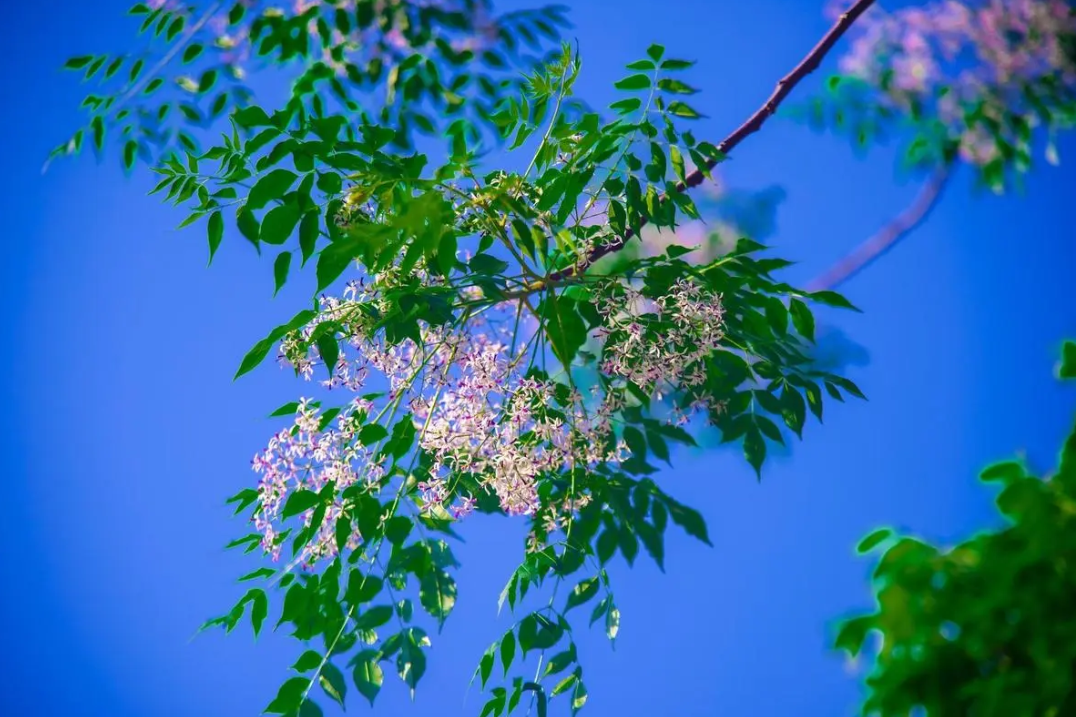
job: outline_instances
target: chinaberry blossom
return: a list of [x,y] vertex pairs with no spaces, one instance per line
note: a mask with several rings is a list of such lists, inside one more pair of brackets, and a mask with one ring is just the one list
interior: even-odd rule
[[[288,497],[299,490],[318,492],[331,482],[338,492],[361,481],[376,485],[384,473],[384,467],[374,454],[357,440],[358,433],[372,407],[369,401],[357,397],[336,416],[335,425],[323,425],[323,417],[307,398],[299,403],[293,427],[282,430],[271,438],[267,447],[252,459],[253,470],[261,476],[258,485],[258,506],[252,519],[256,528],[262,535],[262,546],[275,560],[279,559],[284,537],[280,516]],[[343,506],[337,497],[318,525],[314,527],[315,533],[305,552],[304,564],[311,565],[320,558],[336,555],[335,524]],[[315,516],[315,511],[308,511],[300,517],[304,527],[310,527]],[[348,539],[348,548],[358,547],[362,536],[355,530]]]
[[720,296],[686,279],[679,279],[666,293],[652,300],[630,285],[611,283],[598,290],[597,310],[603,318],[603,326],[597,333],[604,339],[602,371],[610,376],[625,379],[649,394],[655,394],[659,399],[666,394],[686,390],[694,398],[685,411],[681,407],[677,414],[677,423],[685,423],[691,414],[713,408],[703,389],[707,379],[705,360],[719,345],[724,336],[724,311]]
[[[875,5],[858,20],[852,31],[858,34],[840,64],[842,71],[880,88],[888,105],[905,112],[914,107],[935,106],[937,115],[957,142],[962,160],[982,166],[1000,158],[999,142],[1004,142],[1026,151],[1028,133],[1013,126],[1032,127],[1042,123],[1044,107],[1050,124],[1069,123],[1073,119],[1050,105],[1053,88],[1076,85],[1076,57],[1071,53],[1076,32],[1076,14],[1067,0],[936,0],[925,5],[906,8],[889,13]],[[848,2],[832,3],[831,12],[841,12]],[[968,121],[970,108],[979,119]]]

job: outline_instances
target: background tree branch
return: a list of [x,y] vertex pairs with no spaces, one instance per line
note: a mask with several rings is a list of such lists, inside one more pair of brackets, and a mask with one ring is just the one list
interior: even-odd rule
[[[856,20],[873,4],[875,0],[858,0],[848,11],[839,16],[838,20],[815,46],[793,70],[777,82],[776,88],[766,102],[742,124],[716,146],[719,151],[725,156],[748,136],[758,131],[767,119],[774,114],[780,104],[800,81],[818,67],[822,59]],[[585,269],[604,256],[620,250],[636,233],[629,227],[621,237],[610,243],[596,247],[583,261],[574,266],[552,273],[548,278],[549,283],[559,281]],[[685,181],[676,183],[673,192],[681,193],[701,184],[706,175],[717,165],[717,159],[709,159],[704,167],[697,168],[685,177]],[[647,218],[643,216],[640,226],[647,225]],[[661,202],[669,201],[668,195],[663,195]]]
[[854,276],[890,249],[898,242],[913,231],[925,220],[940,198],[952,171],[952,166],[947,164],[937,169],[920,191],[913,203],[875,234],[809,284],[807,290],[811,292],[834,289]]

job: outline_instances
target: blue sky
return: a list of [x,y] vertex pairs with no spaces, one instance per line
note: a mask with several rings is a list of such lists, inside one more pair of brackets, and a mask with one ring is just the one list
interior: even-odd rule
[[[5,11],[1,62],[7,79],[0,223],[5,253],[0,279],[5,473],[0,639],[3,649],[1,714],[230,717],[260,713],[302,648],[281,635],[211,634],[188,640],[202,621],[227,609],[243,591],[234,581],[253,561],[220,548],[243,530],[222,499],[254,481],[248,462],[278,424],[263,417],[305,387],[269,365],[238,382],[230,379],[249,345],[306,301],[312,286],[299,280],[272,299],[271,270],[242,240],[226,241],[209,271],[202,230],[174,230],[183,216],[145,195],[154,182],[144,169],[125,179],[116,159],[61,161],[42,177],[44,155],[77,125],[81,87],[57,69],[69,54],[125,48],[133,36],[124,1],[16,5]],[[704,511],[714,548],[671,534],[665,576],[646,563],[613,566],[623,626],[614,652],[597,630],[580,640],[592,717],[640,714],[850,716],[860,695],[857,680],[827,648],[833,618],[868,603],[867,564],[852,553],[859,537],[885,523],[943,541],[955,541],[992,521],[991,495],[974,480],[983,464],[1023,449],[1038,466],[1049,467],[1072,419],[1073,396],[1050,378],[1062,338],[1076,335],[1071,209],[1076,141],[1061,141],[1062,166],[1036,169],[1023,196],[976,196],[962,173],[926,226],[844,289],[864,313],[830,318],[871,353],[871,363],[852,373],[871,401],[827,406],[825,426],[810,425],[803,444],[771,466],[759,485],[742,459],[728,453],[682,453],[659,477],[667,491]],[[652,41],[699,62],[690,79],[705,90],[696,104],[708,117],[697,134],[716,139],[740,123],[827,28],[817,3],[770,0],[751,2],[606,0],[580,4],[570,12],[585,61],[578,91],[596,106],[611,100],[610,86]],[[724,177],[736,188],[784,188],[773,244],[799,264],[786,272],[789,282],[805,282],[908,204],[917,185],[895,180],[892,149],[856,158],[843,141],[776,120],[740,146]],[[434,643],[429,670],[412,708],[394,676],[379,699],[380,714],[478,714],[482,696],[465,688],[482,651],[510,625],[495,601],[519,554],[523,530],[508,520],[481,519],[466,525],[458,608]],[[818,89],[818,78],[796,91],[799,99]],[[348,712],[366,713],[368,706],[353,698]]]

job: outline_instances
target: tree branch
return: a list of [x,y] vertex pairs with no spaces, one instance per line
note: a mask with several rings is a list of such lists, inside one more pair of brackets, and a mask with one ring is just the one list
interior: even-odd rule
[[[822,59],[858,17],[873,4],[875,0],[858,0],[851,8],[839,17],[837,21],[826,34],[795,68],[778,82],[774,91],[762,106],[717,146],[718,151],[726,155],[747,137],[760,129],[763,124],[776,110],[779,105],[799,82],[818,67]],[[622,237],[592,250],[586,258],[576,265],[553,273],[548,278],[549,282],[559,281],[587,268],[602,257],[620,250],[635,235],[630,227]],[[704,168],[697,168],[685,177],[685,181],[676,184],[673,190],[679,194],[701,184],[705,176],[718,162],[709,159]],[[660,202],[670,201],[668,195],[663,195]],[[647,224],[647,218],[643,216],[640,227]]]
[[952,170],[949,165],[944,165],[935,172],[930,179],[922,188],[912,204],[874,235],[808,285],[807,290],[812,292],[824,290],[831,290],[851,278],[891,248],[901,239],[910,233],[924,221],[939,199]]

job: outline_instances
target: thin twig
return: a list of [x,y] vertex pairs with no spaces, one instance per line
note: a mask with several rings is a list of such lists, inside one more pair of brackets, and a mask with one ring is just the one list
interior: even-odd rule
[[[795,68],[778,82],[774,91],[762,106],[716,147],[725,156],[748,136],[759,130],[768,117],[774,114],[779,105],[799,82],[818,67],[822,59],[861,14],[874,4],[874,0],[858,0],[851,8],[839,17],[837,21],[826,34]],[[585,269],[602,257],[620,250],[635,234],[629,227],[622,236],[607,244],[596,247],[583,261],[576,265],[553,273],[549,276],[548,281],[558,281]],[[696,169],[675,185],[673,192],[682,193],[702,183],[705,176],[718,162],[714,159],[709,159],[705,166]],[[641,220],[640,227],[648,223],[645,215]],[[670,201],[668,195],[663,195],[660,202]]]
[[893,219],[878,232],[808,285],[807,290],[812,292],[833,289],[850,279],[887,251],[921,224],[927,217],[940,198],[951,172],[951,166],[945,165],[937,170],[923,187],[911,205]]

